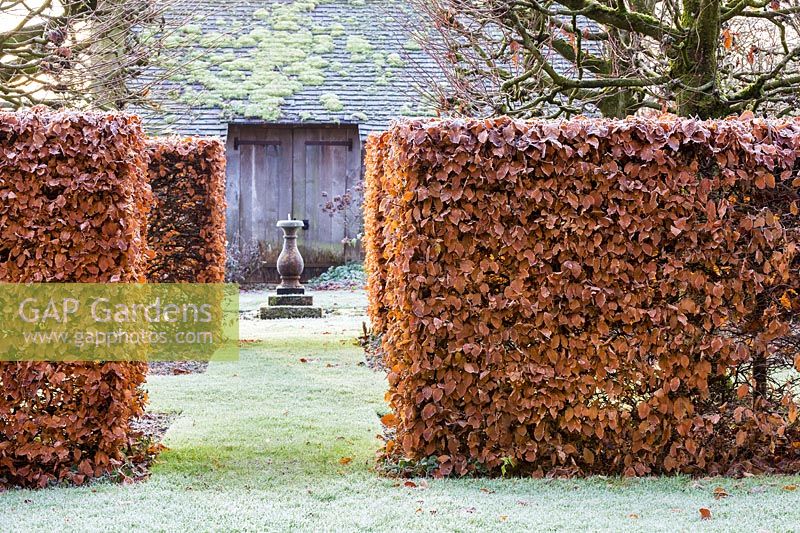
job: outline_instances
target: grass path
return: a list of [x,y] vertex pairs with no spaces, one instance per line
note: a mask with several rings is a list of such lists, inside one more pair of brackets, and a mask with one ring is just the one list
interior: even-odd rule
[[[632,480],[595,478],[588,480],[431,480],[427,489],[405,487],[375,475],[372,466],[385,387],[383,376],[357,365],[362,355],[342,331],[298,331],[289,324],[277,325],[272,335],[264,335],[261,342],[243,349],[239,363],[215,363],[202,375],[152,377],[148,385],[153,410],[181,413],[166,436],[170,450],[162,455],[150,481],[130,486],[96,484],[90,487],[36,491],[10,491],[0,494],[0,531],[353,531],[523,531],[629,530],[644,531],[800,531],[800,492],[784,491],[783,486],[800,483],[800,477],[692,480],[684,478]],[[699,507],[711,508],[714,520],[700,522]],[[716,501],[712,492],[719,485],[731,495]],[[258,323],[247,325],[251,334],[259,328]],[[352,320],[352,331],[358,330],[361,321]],[[339,464],[342,457],[353,458],[348,465]]]

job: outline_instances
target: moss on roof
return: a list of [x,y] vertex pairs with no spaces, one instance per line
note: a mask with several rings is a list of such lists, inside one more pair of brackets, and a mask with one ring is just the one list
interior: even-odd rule
[[174,0],[166,14],[170,22],[190,21],[188,26],[171,37],[170,44],[175,49],[161,55],[161,64],[173,75],[166,78],[157,66],[148,68],[153,79],[152,94],[156,109],[138,109],[150,132],[225,136],[230,123],[358,123],[361,136],[385,129],[402,111],[415,114],[417,105],[407,105],[426,97],[420,85],[429,85],[431,80],[442,80],[440,66],[422,51],[406,51],[404,45],[411,35],[409,22],[416,14],[401,0],[200,0]]
[[351,60],[354,62],[365,62],[369,53],[374,49],[372,45],[365,37],[358,35],[350,35],[347,39],[346,48],[351,54]]
[[[309,87],[324,85],[328,73],[347,76],[346,66],[326,60],[324,55],[333,53],[339,45],[347,50],[353,63],[363,63],[371,69],[378,85],[385,84],[391,69],[404,67],[404,63],[398,54],[376,51],[374,45],[356,28],[348,28],[348,18],[337,16],[327,26],[313,19],[312,14],[318,6],[332,0],[297,0],[289,3],[276,3],[252,9],[252,24],[227,24],[223,16],[198,17],[168,39],[168,46],[187,50],[181,60],[188,63],[188,68],[181,68],[177,60],[165,61],[161,66],[178,71],[171,79],[182,84],[177,96],[182,103],[195,107],[218,108],[230,115],[274,121],[279,120],[285,99]],[[320,99],[323,108],[331,113],[342,111],[342,103],[336,95],[326,93]],[[204,32],[204,23],[212,17],[209,29]],[[349,0],[355,5],[364,5],[363,0]]]
[[333,93],[325,93],[320,96],[320,101],[326,110],[333,112],[338,112],[344,109],[344,107],[341,101],[337,95]]

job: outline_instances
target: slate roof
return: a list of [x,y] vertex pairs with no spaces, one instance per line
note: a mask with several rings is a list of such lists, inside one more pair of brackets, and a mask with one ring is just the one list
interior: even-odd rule
[[[442,83],[446,80],[436,62],[422,50],[409,46],[414,17],[402,0],[176,0],[168,16],[174,22],[192,30],[176,34],[181,45],[172,51],[175,57],[199,56],[199,69],[213,76],[222,75],[238,62],[251,60],[265,44],[231,45],[230,40],[256,32],[287,32],[276,24],[275,8],[302,5],[300,31],[314,30],[332,36],[332,46],[324,52],[306,50],[308,57],[322,58],[328,66],[322,69],[324,80],[321,84],[302,84],[301,88],[282,96],[279,115],[267,117],[247,112],[247,102],[258,102],[259,98],[244,91],[245,97],[225,98],[222,106],[201,101],[189,103],[184,96],[189,93],[207,95],[215,92],[194,79],[173,79],[160,82],[153,90],[153,99],[162,105],[158,113],[138,109],[151,133],[226,137],[228,123],[245,124],[357,124],[363,137],[373,132],[385,130],[394,119],[403,116],[419,116],[433,113],[420,95],[419,84]],[[353,38],[370,44],[371,50],[357,62],[348,46]],[[558,72],[569,73],[574,67],[556,53],[546,53]],[[202,36],[227,35],[227,42],[220,42],[211,49],[198,43]],[[377,66],[374,58],[382,56],[384,60],[393,54],[402,58],[403,66]],[[338,111],[325,108],[324,97],[334,95],[342,105]],[[580,16],[579,25],[596,30],[596,25]]]
[[[179,97],[189,87],[201,92],[208,89],[199,84],[178,79],[163,81],[153,89],[154,98],[163,107],[159,113],[141,112],[147,128],[158,133],[225,137],[228,123],[340,124],[359,124],[362,137],[372,132],[385,130],[393,119],[401,115],[421,115],[420,98],[414,83],[429,76],[441,81],[442,76],[433,60],[419,49],[411,49],[407,17],[403,21],[402,2],[391,0],[322,0],[312,9],[302,14],[304,27],[326,28],[339,27],[333,38],[333,49],[327,53],[313,54],[323,58],[330,65],[342,64],[344,69],[324,68],[324,82],[320,85],[307,85],[290,95],[284,96],[278,119],[268,119],[214,106],[188,104]],[[266,7],[292,3],[284,0],[178,0],[170,13],[174,20],[188,21],[200,35],[224,33],[240,24],[239,35],[257,29],[274,31],[272,19],[253,16]],[[354,37],[365,39],[372,48],[366,56],[366,61],[354,62],[347,42]],[[215,51],[246,60],[253,52],[253,47],[228,47],[221,44]],[[392,54],[399,54],[404,64],[399,67],[377,67],[373,57],[382,55],[386,58]],[[335,95],[341,103],[341,111],[327,110],[321,99],[324,95]],[[189,43],[179,49],[179,54],[207,53],[199,44]],[[220,72],[224,65],[211,65],[211,72]]]

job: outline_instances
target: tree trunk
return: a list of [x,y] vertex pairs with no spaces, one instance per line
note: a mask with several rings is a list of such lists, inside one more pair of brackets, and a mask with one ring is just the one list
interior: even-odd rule
[[134,31],[131,22],[139,12],[143,12],[148,8],[143,4],[139,5],[139,0],[132,1],[112,0],[95,0],[95,16],[102,28],[108,28],[102,33],[99,28],[92,29],[98,40],[91,45],[92,80],[87,89],[93,101],[99,103],[102,108],[122,109],[131,95],[127,83],[130,74],[128,70],[131,50],[126,46]]
[[[598,108],[604,117],[622,119],[636,112],[635,92],[628,88],[621,88],[604,96],[598,103]],[[618,76],[620,72],[625,72],[631,67],[630,58],[624,54],[619,54],[615,61],[610,61],[607,57],[600,71],[601,74],[612,77]],[[614,28],[608,28],[609,39],[621,47],[630,46],[632,37],[629,32],[621,31]]]
[[768,391],[768,361],[765,353],[753,354],[753,370],[752,370],[755,387],[754,398],[760,398],[766,400]]
[[[768,387],[769,363],[767,357],[767,347],[765,346],[752,354],[752,374],[754,385],[754,399],[767,399]],[[755,307],[751,313],[744,318],[743,332],[747,334],[755,336],[758,331],[763,331],[764,327],[764,314],[768,306],[768,298],[763,294],[757,298]]]
[[636,103],[633,92],[627,89],[621,89],[617,92],[604,98],[598,102],[598,107],[603,117],[624,119],[626,117],[635,113],[636,109],[635,105]]
[[720,0],[683,0],[684,7],[682,24],[686,30],[686,38],[671,45],[673,64],[673,76],[678,84],[675,88],[675,97],[677,112],[679,116],[696,116],[703,119],[720,117],[726,114],[727,110],[719,96],[717,55],[720,42]]

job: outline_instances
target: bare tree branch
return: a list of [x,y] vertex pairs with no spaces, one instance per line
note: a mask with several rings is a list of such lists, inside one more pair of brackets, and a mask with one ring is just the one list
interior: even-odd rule
[[55,106],[66,105],[77,107],[121,108],[132,103],[147,104],[149,83],[137,82],[151,60],[165,52],[164,40],[169,35],[163,15],[171,3],[157,0],[40,0],[32,3],[19,0],[0,0],[0,17],[12,23],[0,35],[0,101],[0,106],[17,107],[42,103]]
[[749,109],[763,114],[783,113],[797,103],[800,92],[800,0],[570,0],[410,0],[431,24],[415,32],[418,40],[445,71],[446,83],[437,89],[442,113],[487,115],[501,113],[519,116],[567,116],[586,112],[615,116],[657,110],[704,117],[719,117]]

